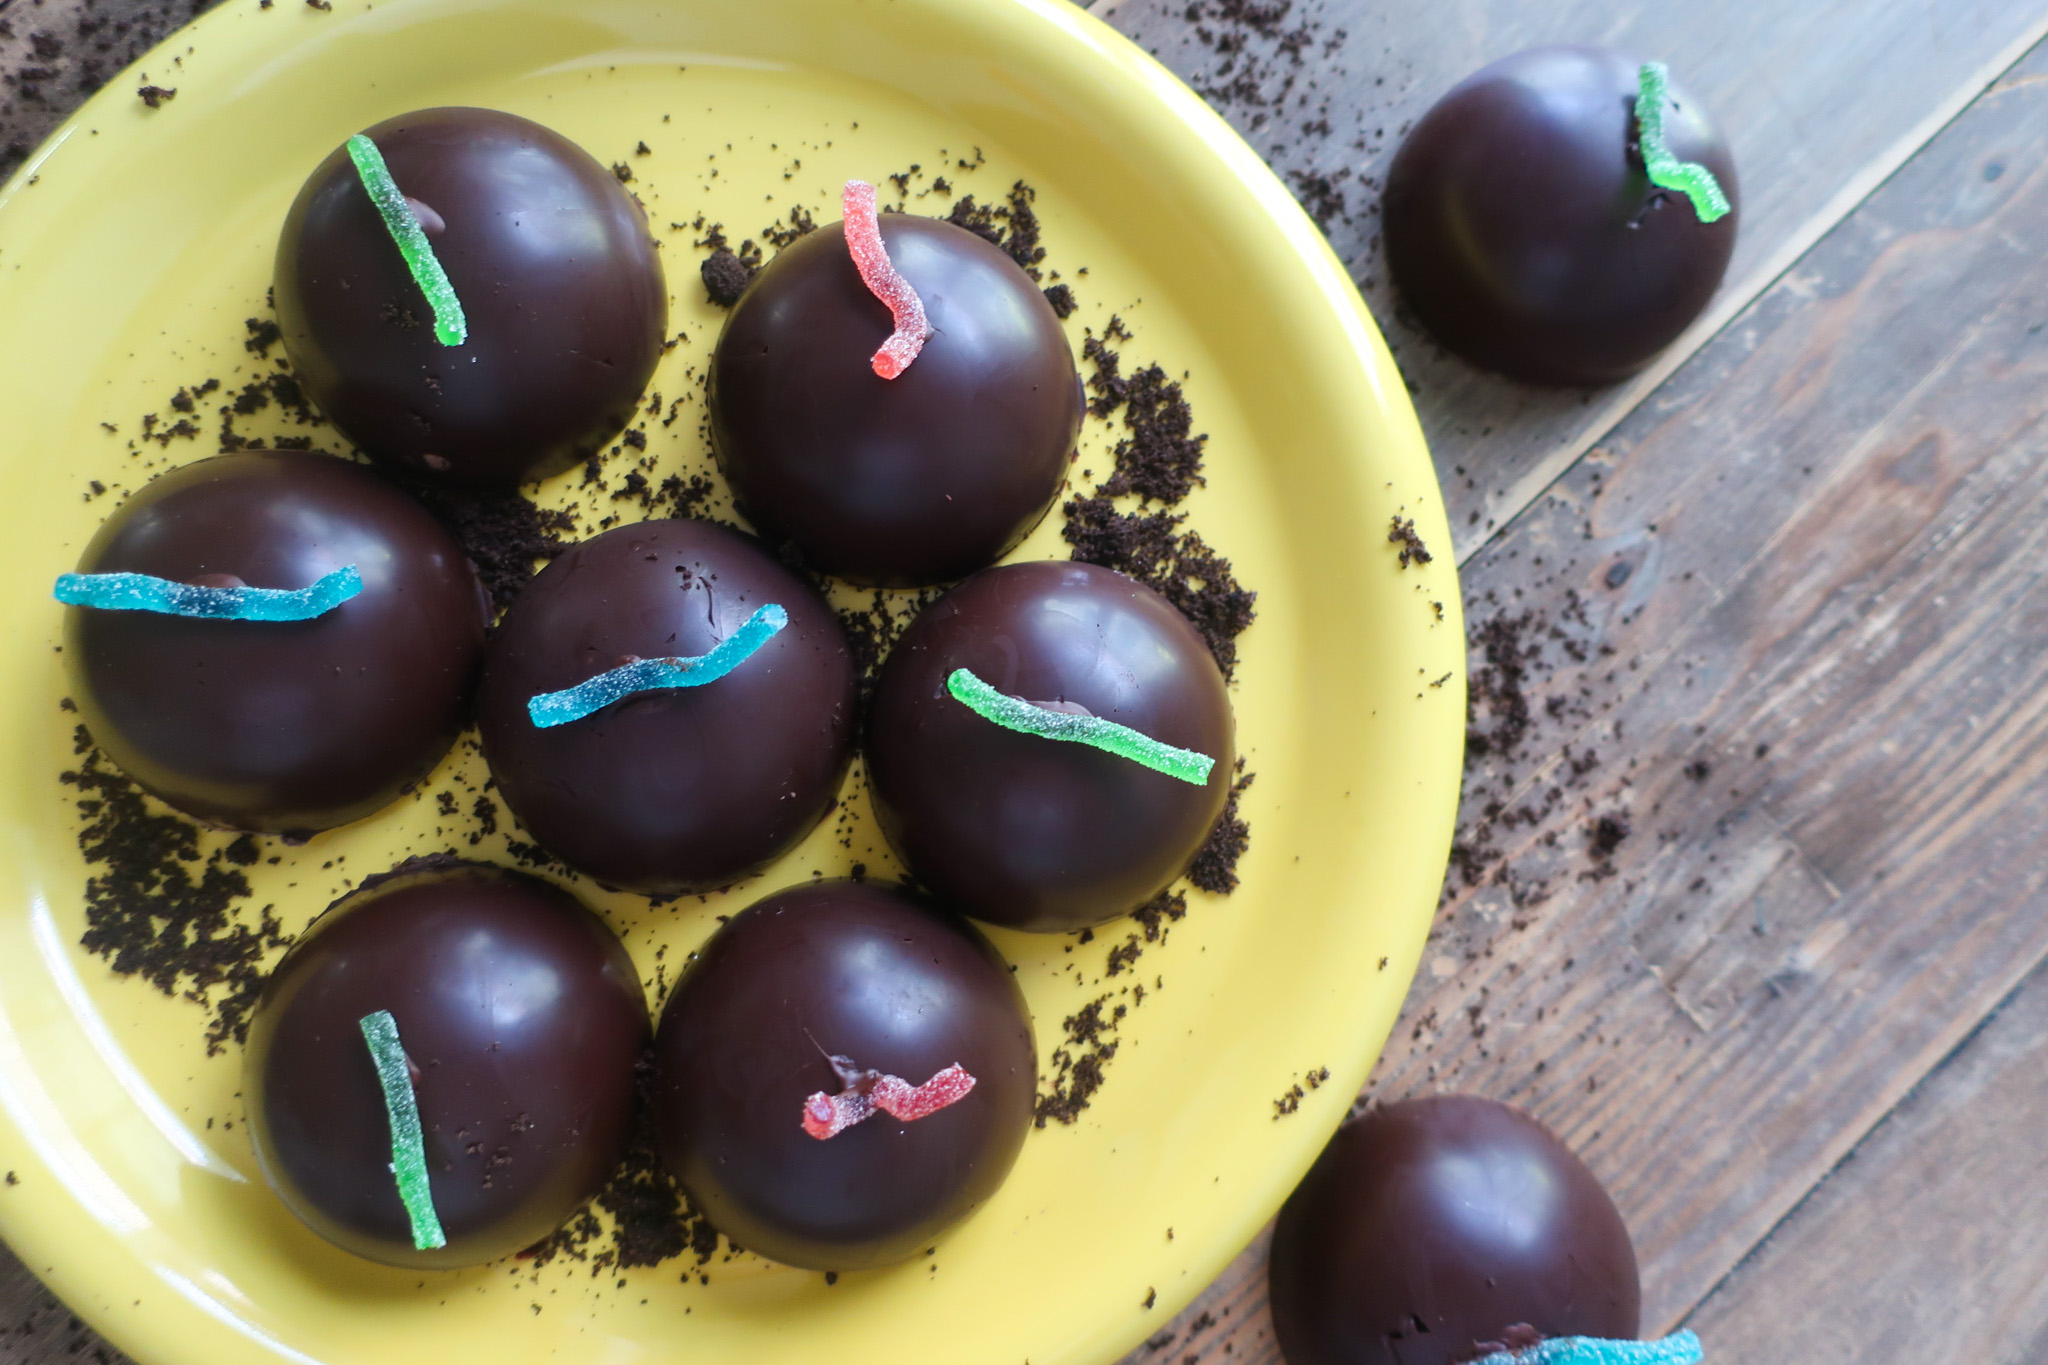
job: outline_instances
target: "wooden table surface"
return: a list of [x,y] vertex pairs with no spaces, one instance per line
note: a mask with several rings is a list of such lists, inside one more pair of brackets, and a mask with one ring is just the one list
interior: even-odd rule
[[[1474,1091],[1528,1106],[1581,1152],[1617,1197],[1643,1263],[1646,1332],[1693,1326],[1718,1363],[2048,1362],[2048,593],[2048,9],[2042,0],[1781,0],[1732,4],[1593,0],[1101,0],[1094,8],[1203,92],[1296,187],[1351,267],[1409,378],[1455,521],[1472,647],[1472,754],[1450,883],[1422,969],[1368,1094]],[[1741,171],[1743,232],[1726,284],[1706,317],[1641,378],[1606,391],[1541,391],[1480,374],[1445,355],[1405,321],[1377,255],[1376,186],[1402,130],[1450,84],[1486,61],[1540,41],[1601,41],[1669,65],[1723,123]],[[206,0],[0,0],[0,172],[8,171],[63,113]],[[1132,1361],[1179,1365],[1273,1363],[1261,1241]],[[9,1258],[0,1269],[0,1363],[116,1358]],[[1589,830],[1604,815],[1629,830],[1609,858],[1596,857]]]

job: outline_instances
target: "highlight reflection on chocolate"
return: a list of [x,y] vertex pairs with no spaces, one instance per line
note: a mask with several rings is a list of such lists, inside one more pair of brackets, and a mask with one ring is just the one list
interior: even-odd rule
[[[337,903],[279,963],[253,1015],[244,1069],[248,1116],[260,1167],[289,1209],[316,1232],[353,1253],[392,1264],[431,1267],[474,1265],[516,1252],[550,1233],[599,1187],[624,1152],[632,1109],[635,1067],[648,1039],[648,1017],[640,980],[616,935],[569,894],[535,878],[447,857],[404,864]],[[391,1012],[411,1068],[434,1208],[448,1241],[440,1250],[418,1250],[394,1174],[392,1123],[360,1022],[377,1011]]]
[[[735,916],[707,941],[664,1009],[656,1039],[655,1114],[664,1161],[708,1218],[732,1240],[773,1260],[820,1271],[867,1268],[915,1256],[994,1193],[1009,1172],[1031,1125],[1036,1085],[1036,1054],[1028,1011],[1013,975],[991,945],[969,924],[902,888],[870,882],[827,881],[775,893]],[[909,1121],[879,1111],[820,1140],[807,1124],[809,1098],[842,1090],[852,1067],[935,1085],[946,1102]],[[973,1078],[965,1087],[943,1081],[955,1066]]]
[[369,815],[430,772],[467,721],[470,693],[482,654],[488,607],[474,570],[453,538],[426,510],[365,466],[306,452],[243,451],[176,468],[141,488],[112,515],[80,558],[82,573],[133,572],[200,586],[306,587],[344,567],[355,566],[363,589],[329,611],[305,621],[243,621],[73,607],[66,611],[65,652],[74,701],[93,740],[136,781],[175,807],[203,820],[261,832],[306,834]]
[[313,171],[287,216],[275,263],[275,303],[287,355],[307,394],[348,438],[374,457],[410,474],[471,486],[507,485],[560,473],[596,453],[627,424],[659,358],[667,327],[667,290],[643,211],[612,173],[579,147],[537,123],[491,109],[437,108],[402,115],[365,130],[409,200],[467,318],[467,339],[455,347],[437,340],[432,312],[344,149],[337,148]]

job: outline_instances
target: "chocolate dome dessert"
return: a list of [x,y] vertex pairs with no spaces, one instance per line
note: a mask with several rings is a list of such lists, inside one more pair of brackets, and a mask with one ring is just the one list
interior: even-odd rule
[[[476,108],[435,108],[387,119],[329,154],[303,186],[286,219],[274,268],[275,303],[287,356],[304,390],[346,436],[374,458],[408,474],[469,486],[502,486],[561,473],[596,453],[627,424],[663,350],[668,300],[662,268],[641,207],[607,168],[556,132],[512,114]],[[389,177],[382,197],[371,189],[379,165]]]

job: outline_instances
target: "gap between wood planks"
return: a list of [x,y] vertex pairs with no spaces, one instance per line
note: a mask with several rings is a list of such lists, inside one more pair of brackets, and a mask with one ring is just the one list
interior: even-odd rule
[[1456,546],[1456,559],[1461,568],[1486,545],[1501,537],[1513,522],[1701,348],[1790,271],[1825,235],[1852,213],[1979,98],[1996,91],[1999,80],[2048,35],[2048,9],[2043,18],[1960,85],[1945,102],[1858,172],[1765,261],[1741,279],[1725,283],[1708,310],[1643,372],[1607,395],[1594,419],[1570,441],[1511,484],[1476,541]]
[[[1708,311],[1641,374],[1615,388],[1588,394],[1589,407],[1582,419],[1568,423],[1559,445],[1534,457],[1502,487],[1481,495],[1477,526],[1461,515],[1453,518],[1454,554],[1461,566],[1497,537],[1695,353],[1792,266],[2039,41],[2048,35],[2048,11],[2044,11],[1994,54],[1946,87],[1925,117],[1856,168],[1833,195],[1788,231],[1774,250],[1725,282]],[[1509,399],[1505,407],[1478,414],[1490,422],[1506,421],[1520,408],[1537,428],[1553,423],[1556,414],[1537,413],[1520,400]],[[1105,20],[1125,7],[1125,0],[1096,0],[1089,12]],[[1350,262],[1351,269],[1379,269],[1383,265],[1368,256]],[[1439,470],[1448,494],[1452,474]],[[1437,432],[1440,459],[1448,442]],[[1547,392],[1531,396],[1547,402],[1557,396]],[[1435,411],[1426,394],[1419,406]]]
[[[2048,1358],[2048,1281],[2039,1272],[2048,1255],[2048,1151],[2038,1139],[2048,1120],[2048,1087],[2039,1082],[2048,1060],[2048,967],[2036,967],[1687,1314],[1685,1321],[1738,1360],[1855,1358],[1862,1365],[1913,1365],[1932,1360],[2035,1362]],[[1948,1311],[1953,1301],[1939,1294],[1930,1311],[1925,1290],[1943,1284],[1976,1313]],[[1872,1264],[1871,1248],[1883,1247],[1882,1264]]]
[[[1600,595],[1585,631],[1640,661],[1640,677],[1561,738],[1578,748],[1610,717],[1627,719],[1639,835],[1661,801],[1674,837],[1621,870],[1640,884],[1551,903],[1543,936],[1511,953],[1533,965],[1574,950],[1585,970],[1627,948],[1721,1027],[1714,1059],[1684,1063],[1679,1038],[1639,1006],[1612,1006],[1607,1033],[1626,1023],[1637,1069],[1689,1068],[1684,1084],[1606,1069],[1600,1103],[1566,1104],[1548,1082],[1532,1090],[1566,1126],[1609,1129],[1601,1152],[1650,1245],[1645,1278],[1661,1284],[1656,1318],[1684,1312],[1822,1176],[2040,959],[2044,945],[2025,912],[2032,860],[2014,845],[2043,792],[2042,628],[2030,587],[2041,559],[2037,345],[2027,342],[2041,273],[2006,236],[2043,215],[2038,155],[1996,191],[2029,197],[1988,227],[1949,202],[1981,190],[1977,167],[2023,132],[1985,119],[1814,263],[1814,299],[1791,280],[1684,380],[1671,414],[1646,412],[1624,427],[1612,488],[1576,474],[1476,569],[1496,591],[1555,572],[1547,600],[1623,560],[1654,580],[1655,596]],[[1530,1088],[1508,1057],[1487,1061],[1484,1046],[1448,1036],[1435,1048],[1393,1050],[1381,1082],[1397,1094],[1428,1063],[1482,1075],[1487,1093]],[[1573,1023],[1586,1014],[1547,983],[1504,991],[1500,975],[1480,964],[1418,997],[1446,1007],[1490,979],[1515,1024],[1535,1002]],[[1510,941],[1466,920],[1461,889],[1445,947],[1499,948]],[[1704,1149],[1670,1121],[1670,1105],[1705,1107]],[[1514,854],[1572,826],[1569,809],[1517,838]],[[1559,667],[1543,692],[1553,695],[1610,664]],[[1758,896],[1773,908],[1770,940],[1741,933]],[[1634,534],[1643,520],[1665,524],[1662,568]],[[1713,759],[1717,778],[1678,773],[1694,752]],[[1588,519],[1597,524],[1575,570],[1563,563]],[[1756,739],[1776,740],[1769,764],[1746,761]],[[1837,449],[1828,442],[1840,430],[1880,435]],[[1747,516],[1727,510],[1735,489],[1755,505]]]
[[[1800,745],[1851,749],[1868,739],[1831,710],[1842,699],[1829,693],[1824,665],[1846,659],[1869,675],[1858,701],[1873,712],[1912,721],[1916,703],[1925,721],[1944,707],[1966,707],[1972,689],[1984,681],[1970,671],[1988,667],[1995,654],[1986,654],[1982,638],[1972,639],[1949,615],[1941,591],[1980,582],[1978,561],[2039,562],[2039,532],[1992,524],[2015,514],[2008,501],[2026,508],[2027,475],[2002,468],[2018,459],[2025,466],[2037,463],[2027,452],[2040,443],[2028,423],[2011,430],[1999,425],[2000,394],[2012,405],[2003,415],[2025,419],[2030,411],[2013,401],[2010,377],[1985,373],[1985,365],[1959,365],[1959,358],[1973,347],[1990,346],[1982,357],[1994,372],[2005,353],[1998,348],[2000,331],[2010,332],[2022,308],[2009,296],[1931,310],[1937,317],[1934,334],[1922,339],[1903,333],[1886,342],[1896,353],[1886,358],[1882,346],[1872,352],[1871,337],[1893,330],[1888,322],[1912,327],[1912,314],[1892,315],[1884,295],[1920,269],[1923,288],[1939,295],[1956,280],[1943,281],[1943,253],[1951,267],[1978,257],[1976,269],[1998,279],[2007,277],[1995,251],[1986,251],[1982,234],[1969,252],[1940,245],[1941,235],[1890,205],[1854,231],[1817,265],[1855,264],[1866,251],[1874,259],[1847,275],[1848,302],[1823,289],[1818,300],[1801,280],[1783,280],[1784,288],[1766,291],[1762,313],[1751,330],[1764,338],[1732,337],[1726,345],[1714,347],[1705,364],[1682,382],[1670,416],[1645,411],[1637,424],[1647,445],[1666,427],[1697,423],[1694,405],[1726,388],[1739,394],[1746,384],[1753,408],[1768,418],[1773,394],[1791,415],[1774,425],[1766,419],[1742,443],[1756,448],[1745,453],[1745,459],[1791,458],[1817,442],[1825,449],[1825,432],[1813,433],[1813,426],[1847,427],[1864,438],[1813,463],[1821,481],[1810,486],[1787,484],[1771,495],[1773,505],[1761,510],[1763,543],[1720,561],[1721,570],[1690,589],[1676,583],[1675,564],[1663,572],[1675,599],[1652,611],[1653,622],[1639,628],[1651,658],[1645,672],[1673,674],[1691,668],[1677,647],[1690,636],[1695,647],[1720,635],[1709,618],[1727,613],[1731,626],[1753,616],[1752,624],[1771,629],[1773,636],[1707,679],[1709,694],[1746,663],[1756,665],[1757,684],[1747,705],[1729,706],[1739,732],[1720,737],[1733,747],[1745,749],[1757,735],[1743,727],[1768,721],[1798,730]],[[2009,770],[2014,755],[2029,744],[2039,751],[2042,702],[2005,703],[1986,712],[1996,723],[1982,736],[1946,734],[1939,723],[1922,725],[1917,739],[1925,751],[1962,743],[1976,755],[1957,763],[1910,752],[1898,760],[1872,760],[1840,752],[1807,757],[1805,773],[1789,772],[1786,792],[1753,794],[1746,806],[1767,817],[1758,824],[1768,826],[1751,866],[1717,875],[1733,875],[1740,884],[1736,908],[1748,913],[1752,898],[1761,907],[1766,883],[1789,876],[1807,882],[1805,926],[1799,923],[1798,889],[1779,882],[1781,892],[1773,899],[1773,933],[1793,932],[1789,961],[1799,968],[1778,994],[1826,987],[1821,963],[1845,949],[1846,924],[1829,907],[1844,899],[1843,885],[1869,903],[1917,894],[1909,884],[1943,869],[1963,879],[1948,890],[1949,897],[1979,895],[1967,876],[1972,867],[2007,863],[2002,882],[2012,882],[2011,857],[2005,857],[1997,839],[2002,814],[2004,826],[2026,826],[2027,794],[2041,789],[2039,762]],[[1784,1211],[1769,1218],[1769,1208],[1776,1198],[1750,1199],[1751,1208],[1767,1217],[1754,1231],[1727,1230],[1746,1241],[1746,1249],[1722,1259],[1711,1246],[1693,1246],[1694,1265],[1754,1266],[1774,1243],[1801,1228],[1801,1213],[1816,1207],[1815,1191],[1840,1193],[1848,1156],[1871,1150],[1918,1097],[1939,1086],[1948,1065],[1984,1034],[1986,1020],[2013,1001],[2016,981],[2042,972],[2039,942],[1982,942],[1986,935],[2017,933],[2016,916],[2036,893],[2006,885],[1984,889],[2003,893],[1989,917],[1964,918],[1956,925],[1962,941],[1949,962],[1937,966],[1951,976],[1973,975],[1976,982],[1952,982],[1927,1000],[1955,1000],[1956,1008],[1949,1015],[1931,1016],[1902,1031],[1882,1075],[1865,1075],[1836,1108],[1827,1132],[1807,1140],[1816,1168],[1809,1177],[1785,1170],[1781,1193],[1799,1189],[1781,1208]],[[1267,1325],[1262,1321],[1263,1273],[1256,1243],[1173,1328],[1179,1338],[1165,1360],[1214,1359],[1213,1348],[1234,1348],[1233,1360],[1251,1362],[1275,1359]],[[1476,581],[1494,578],[1497,590],[1525,580],[1534,592],[1542,575],[1509,563],[1526,550],[1550,556],[1581,514],[1593,518],[1600,473],[1593,472],[1590,498],[1584,476],[1571,480],[1517,527],[1516,544],[1493,536],[1501,556],[1491,566],[1477,565]],[[1621,945],[1646,967],[1682,957],[1676,977],[1695,998],[1712,1010],[1731,1009],[1732,1002],[1719,999],[1731,975],[1726,964],[1700,960],[1706,955],[1684,941],[1693,931],[1659,923],[1631,929]],[[1919,828],[1886,827],[1881,812],[1875,828],[1857,829],[1858,809],[1831,810],[1830,792],[1840,779],[1868,777],[1873,766],[1893,770],[1882,774],[1894,789],[1923,784],[1931,790]],[[1650,475],[1640,497],[1645,508],[1631,513],[1624,508],[1612,520],[1631,527],[1645,516],[1661,519],[1658,509],[1707,502],[1716,497],[1710,485],[1726,468],[1701,468],[1668,457],[1660,478],[1647,454],[1637,461],[1637,479]],[[1924,166],[1932,190],[1927,185],[1903,187],[1902,193],[1917,188],[1939,205],[1943,190],[1960,193],[1945,177],[1971,182],[1978,159],[1971,153],[2003,150],[1999,141],[2005,130],[1991,129],[1986,145],[1977,144],[1982,126],[1960,130],[1955,146]],[[1768,605],[1730,601],[1729,587],[1749,577],[1768,556],[1788,565],[1774,591],[1796,590],[1809,598],[1808,614],[1776,618]],[[1806,391],[1825,387],[1837,353],[1845,356],[1845,371],[1876,358],[1890,360],[1894,374],[1872,382],[1868,400],[1843,411],[1842,402],[1814,401]],[[1971,410],[1987,416],[1982,429],[1962,428],[1970,437],[1960,482],[1934,498],[1915,491],[1915,478],[1942,483],[1954,474],[1944,456],[1943,437],[1959,410]],[[1744,1277],[1726,1270],[1700,1282],[1700,1289],[1668,1300],[1654,1314],[1661,1324],[1700,1314]],[[1629,558],[1638,584],[1655,576],[1656,538],[1632,551],[1628,541],[1603,534],[1591,556],[1595,566],[1614,558]],[[1789,313],[1807,333],[1789,350],[1777,344],[1766,360],[1757,363],[1757,371],[1784,377],[1781,388],[1754,374],[1742,376],[1754,344],[1772,344],[1774,329],[1786,327]],[[1828,1042],[1811,1029],[1782,1039],[1758,1038],[1768,1053],[1790,1043],[1787,1064],[1817,1064],[1813,1051]],[[1874,891],[1864,875],[1859,881],[1828,873],[1828,858],[1813,856],[1813,847],[1836,855],[1835,862],[1861,861],[1865,875],[1874,867],[1885,892]],[[1726,412],[1694,444],[1712,450],[1721,448],[1719,437],[1739,435],[1744,412]],[[1434,1054],[1452,1065],[1460,1049],[1396,1045],[1389,1052],[1409,1054],[1405,1068],[1412,1073]],[[2041,83],[2043,76],[2027,75],[1979,91],[1986,105],[2015,91]],[[2022,645],[2029,648],[2040,630],[1998,618],[1997,603],[1963,603],[1978,614],[1990,609],[2001,628],[2022,632]],[[1890,929],[1896,947],[1910,947],[1911,922],[1896,907],[1876,919],[1897,921]],[[1925,253],[1919,266],[1883,266],[1887,249],[1872,242]],[[1786,824],[1764,801],[1786,801],[1807,808],[1806,818]],[[1951,656],[1946,649],[1917,652],[1911,647],[1944,633],[1959,652]],[[1887,971],[1891,959],[1863,946],[1865,971]],[[1659,744],[1645,743],[1639,732],[1628,745],[1630,752],[1656,760]],[[1862,989],[1855,979],[1835,983],[1849,993],[1836,1002],[1846,1011]],[[1975,735],[1974,711],[1947,717],[1949,730],[1969,720],[1963,728]],[[1795,546],[1784,527],[1805,521],[1809,534]],[[1638,1168],[1633,1183],[1645,1188],[1656,1184],[1654,1169]],[[1918,470],[1915,455],[1928,442],[1932,474]],[[1657,973],[1656,989],[1675,999],[1682,992]],[[1829,576],[1803,561],[1839,560]],[[2023,250],[2008,228],[1996,237],[2013,251]],[[1589,1105],[1580,1127],[1598,1123],[1601,1113]],[[1948,393],[1949,403],[1930,402],[1933,412],[1922,415],[1921,403]],[[1651,868],[1651,891],[1675,890],[1677,883],[1660,887]],[[1949,388],[1981,385],[1981,390],[1949,395]],[[1861,926],[1866,935],[1886,929],[1881,922]],[[1419,981],[1418,997],[1427,999],[1431,982]],[[1868,793],[1841,798],[1857,808]],[[1904,630],[1905,644],[1880,638]],[[1398,1093],[1405,1087],[1382,1078],[1381,1086]],[[2038,156],[2027,167],[2027,175],[2040,175]],[[1719,749],[1713,750],[1715,763],[1732,767]],[[1779,924],[1779,913],[1794,912],[1792,924]],[[1972,477],[1984,482],[1961,498]],[[1884,1026],[1880,1018],[1864,1021],[1873,1031]],[[1684,1011],[1697,1027],[1701,1016],[1693,1009]],[[1808,714],[1785,714],[1789,702]],[[1989,542],[2004,536],[1999,556]],[[1994,179],[1991,163],[1985,163],[1985,182]],[[1921,619],[1898,622],[1902,610]],[[1889,651],[1896,663],[1873,660]],[[1725,537],[1736,550],[1743,536]],[[1920,237],[1909,248],[1896,239]],[[2000,601],[2017,590],[2006,583]],[[1965,848],[1958,841],[1963,835],[1975,836]],[[1776,1119],[1783,1126],[1784,1114],[1756,1116]],[[1739,461],[1732,476],[1743,482]],[[1847,333],[1831,329],[1837,325],[1856,329]],[[1816,723],[1809,729],[1798,729],[1803,720]],[[1976,276],[1979,287],[1988,287],[1983,275]]]

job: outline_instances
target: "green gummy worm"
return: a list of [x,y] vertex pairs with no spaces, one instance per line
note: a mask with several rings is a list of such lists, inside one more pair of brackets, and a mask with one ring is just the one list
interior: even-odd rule
[[363,184],[414,279],[434,313],[436,338],[445,346],[461,345],[467,338],[466,317],[449,278],[434,253],[422,227],[390,173],[378,147],[366,135],[351,135],[345,146]]
[[1059,713],[1002,693],[964,667],[953,671],[946,680],[949,694],[987,721],[1014,732],[1052,740],[1086,744],[1192,785],[1207,785],[1215,761],[1212,757],[1162,743],[1128,727],[1096,717]]
[[361,1018],[359,1024],[377,1071],[388,1114],[392,1138],[392,1171],[411,1224],[414,1246],[421,1251],[445,1246],[447,1240],[433,1204],[417,1102],[394,1016],[382,1009]]
[[1711,223],[1731,212],[1731,204],[1711,171],[1702,164],[1678,159],[1666,143],[1664,129],[1665,105],[1667,98],[1668,71],[1664,63],[1644,63],[1639,70],[1639,85],[1634,110],[1638,131],[1638,140],[1648,179],[1659,187],[1687,194],[1701,223]]

